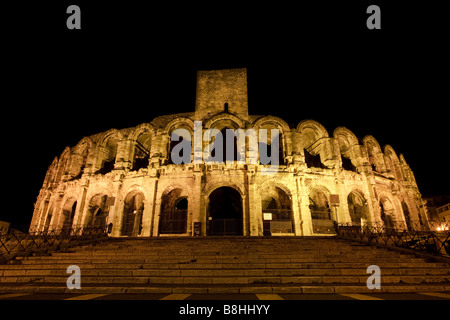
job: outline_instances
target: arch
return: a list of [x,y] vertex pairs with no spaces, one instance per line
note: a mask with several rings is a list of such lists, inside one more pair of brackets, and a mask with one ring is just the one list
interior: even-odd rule
[[85,227],[106,227],[106,224],[109,213],[109,207],[107,207],[107,200],[108,196],[104,194],[99,193],[91,197],[88,205],[87,212],[84,223]]
[[152,124],[148,123],[144,123],[137,126],[131,131],[129,135],[129,139],[134,141],[137,140],[140,135],[144,133],[148,133],[152,135],[152,137],[155,133],[155,130]]
[[334,130],[333,135],[337,142],[339,147],[339,151],[341,156],[342,162],[342,167],[347,170],[357,172],[356,165],[357,160],[354,151],[353,147],[359,145],[357,137],[353,133],[353,132],[348,129],[344,127],[339,127]]
[[87,160],[90,155],[92,149],[93,143],[91,139],[85,136],[73,149],[70,166],[71,166],[70,170],[70,174],[72,177],[72,179],[76,179],[80,178],[84,172],[87,162]]
[[73,197],[68,197],[65,201],[63,206],[61,210],[61,218],[60,223],[61,227],[64,232],[70,232],[71,229],[74,221],[75,211],[76,213],[77,202],[75,198]]
[[263,226],[263,235],[270,235],[274,233],[294,233],[294,226],[291,194],[287,190],[287,188],[281,188],[275,185],[270,185],[260,190],[261,194],[261,199]]
[[136,171],[142,168],[146,168],[148,167],[151,155],[150,153],[151,151],[152,140],[154,135],[153,127],[149,124],[144,124],[135,128],[130,137],[134,144],[132,151],[131,171]]
[[368,159],[373,171],[383,172],[385,167],[381,157],[380,156],[382,153],[381,148],[377,140],[372,136],[368,135],[363,138],[363,144],[366,149]]
[[124,200],[124,205],[122,221],[122,225],[121,236],[136,236],[140,234],[142,230],[142,219],[144,207],[144,202],[145,198],[143,193],[139,190],[133,190],[128,193]]
[[392,173],[396,179],[401,180],[403,180],[403,175],[401,171],[399,158],[394,150],[391,145],[386,145],[384,148],[385,161],[388,171]]
[[269,115],[257,119],[257,120],[252,123],[252,127],[256,130],[258,130],[266,125],[270,125],[278,127],[282,132],[289,132],[290,130],[289,125],[282,119],[278,117]]
[[363,138],[363,144],[366,148],[370,148],[370,150],[374,151],[374,154],[382,153],[381,147],[380,146],[377,140],[371,135],[368,135]]
[[71,151],[69,147],[66,147],[62,153],[59,158],[55,179],[55,183],[61,181],[64,175],[68,173],[67,171],[70,157],[71,157]]
[[77,144],[74,148],[73,146],[73,153],[75,154],[79,154],[83,153],[85,149],[89,149],[90,150],[93,146],[94,143],[90,137],[83,137]]
[[352,131],[345,127],[341,126],[341,127],[336,128],[333,133],[333,137],[337,140],[341,149],[341,152],[344,152],[355,145],[359,145],[358,140],[354,133]]
[[161,199],[161,209],[159,223],[159,229],[158,227],[159,234],[185,234],[187,231],[187,225],[188,209],[189,199],[187,194],[182,188],[178,187],[169,187],[163,192]]
[[385,145],[384,150],[384,154],[389,157],[396,162],[399,162],[399,159],[396,153],[391,145]]
[[268,179],[261,183],[260,186],[259,191],[261,198],[263,198],[268,190],[271,188],[275,187],[280,189],[285,193],[291,198],[292,198],[292,193],[290,189],[284,184],[277,181],[277,179],[273,178],[268,178]]
[[105,174],[113,170],[115,165],[119,142],[123,139],[123,134],[116,129],[111,129],[101,135],[97,147],[96,154],[98,171],[97,169],[96,173]]
[[163,132],[170,136],[171,132],[176,129],[180,128],[184,128],[191,132],[191,134],[193,133],[194,129],[194,123],[191,119],[184,117],[178,117],[171,121],[164,127]]
[[308,167],[326,168],[321,158],[322,151],[325,142],[324,138],[325,139],[329,137],[327,130],[319,123],[313,120],[304,120],[298,124],[297,129],[298,134],[299,132],[299,137],[297,140],[300,144],[300,149],[304,151],[305,161]]
[[350,216],[352,225],[357,226],[363,225],[367,221],[369,220],[369,214],[366,200],[363,193],[359,190],[353,190],[348,194],[347,199],[347,203]]
[[[167,143],[166,147],[167,153],[167,163],[170,164],[176,163],[176,161],[174,162],[171,157],[172,151],[176,146],[186,140],[187,140],[190,145],[190,153],[188,159],[192,161],[193,147],[193,143],[192,143],[194,132],[194,122],[188,118],[181,117],[176,119],[175,119],[168,123],[165,128],[165,131],[167,135]],[[183,129],[188,131],[188,135],[175,135],[174,131],[179,129]],[[175,137],[172,140],[172,135]],[[181,152],[184,152],[184,148],[182,150]]]
[[325,127],[318,122],[314,120],[302,120],[297,126],[297,132],[302,135],[301,139],[302,147],[304,148],[308,148],[319,141],[320,139],[330,137]]
[[330,193],[326,187],[320,186],[315,186],[310,189],[309,196],[309,200],[310,202],[309,207],[312,221],[313,233],[318,234],[335,234],[334,225],[334,220],[332,220],[331,210],[329,202]]
[[[209,157],[204,160],[210,163],[228,163],[243,160],[238,153],[238,142],[235,134],[229,135],[229,130],[233,131],[240,128],[239,124],[228,117],[221,117],[208,124],[210,127],[205,130],[210,130],[209,133],[208,141],[203,141],[203,147],[209,152]],[[232,146],[232,154],[228,153],[230,145]],[[204,132],[201,136],[204,138]]]
[[100,134],[98,140],[98,145],[101,146],[105,147],[108,142],[108,140],[113,139],[117,140],[118,141],[123,139],[124,138],[122,132],[117,129],[114,129],[114,128]]
[[408,206],[406,202],[404,201],[401,202],[402,208],[402,209],[406,225],[406,227],[408,230],[412,230],[413,229],[412,227],[411,214]]
[[59,158],[55,157],[52,162],[47,171],[45,176],[43,185],[46,187],[50,184],[54,182],[56,182],[56,174],[58,166],[58,159]]
[[394,214],[395,208],[393,202],[389,197],[384,194],[383,194],[379,196],[380,218],[384,225],[384,228],[387,229],[394,228],[395,224],[395,212]]
[[[246,127],[245,125],[245,121],[234,115],[229,113],[221,113],[214,116],[209,119],[204,123],[203,124],[203,129],[207,129],[214,128],[221,130],[226,126],[233,124],[232,127],[234,129],[240,128],[244,129]],[[223,122],[223,126],[219,125],[222,120]]]
[[207,216],[208,216],[207,233],[209,235],[243,235],[243,206],[241,194],[235,189],[231,187],[222,186],[215,189],[208,195]]
[[[270,159],[271,163],[273,161],[280,165],[285,165],[286,148],[285,133],[290,131],[288,124],[280,118],[273,116],[266,116],[261,118],[260,118],[253,123],[253,128],[258,131],[258,145],[260,164],[268,164],[261,160],[264,159]],[[272,147],[273,139],[278,139],[278,149]],[[267,130],[265,137],[261,137],[261,130]],[[278,134],[273,136],[272,128],[278,130]],[[273,158],[273,152],[277,152],[277,158]],[[275,161],[278,159],[278,162]]]
[[238,185],[225,181],[222,182],[213,184],[208,186],[208,185],[205,186],[202,193],[204,194],[207,199],[211,193],[216,189],[220,188],[221,187],[229,187],[235,189],[241,196],[242,197],[246,195],[243,188],[242,190]]

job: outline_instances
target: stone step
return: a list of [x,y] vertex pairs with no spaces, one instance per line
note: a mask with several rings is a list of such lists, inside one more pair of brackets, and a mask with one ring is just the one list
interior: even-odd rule
[[[110,269],[88,268],[81,267],[82,276],[148,276],[193,276],[198,277],[219,276],[288,276],[334,276],[338,275],[353,276],[368,276],[365,268],[352,268],[338,269],[334,268],[324,269],[248,269],[170,269],[166,270],[156,269],[137,269],[133,268],[125,269]],[[29,276],[63,276],[68,277],[65,266],[61,268],[35,269],[18,269],[0,270],[0,276],[4,277]],[[438,269],[410,269],[382,268],[382,276],[397,275],[423,276],[428,275],[435,275],[450,276],[449,270],[437,268]]]
[[175,256],[159,257],[137,256],[129,256],[125,257],[119,256],[89,256],[75,255],[62,257],[57,256],[41,257],[28,257],[20,259],[23,264],[44,263],[66,263],[72,261],[88,261],[102,263],[121,263],[125,262],[144,263],[188,263],[192,262],[205,263],[278,263],[301,262],[327,262],[331,263],[336,262],[376,261],[383,262],[422,262],[420,259],[396,257],[388,257],[381,255],[360,257],[362,256],[328,256],[298,257],[294,256],[288,257],[249,257],[244,255],[228,256],[183,256],[179,257]]
[[[263,276],[227,276],[196,276],[192,277],[186,276],[102,276],[82,276],[81,283],[102,284],[121,284],[125,285],[142,284],[170,284],[175,285],[180,284],[228,284],[232,285],[251,284],[332,284],[336,283],[347,284],[366,283],[368,276],[293,276],[289,277]],[[427,283],[450,284],[450,276],[382,276],[382,285],[391,284],[418,284]],[[49,284],[56,283],[65,284],[69,276],[3,276],[0,279],[1,284],[16,283],[36,283]]]
[[270,293],[295,292],[301,293],[352,292],[368,292],[366,282],[369,276],[366,269],[370,265],[378,265],[381,270],[382,292],[389,292],[415,292],[421,290],[443,291],[450,284],[450,263],[427,262],[414,256],[363,245],[357,245],[332,238],[238,238],[199,238],[113,239],[101,243],[71,249],[64,252],[55,252],[48,256],[19,257],[5,265],[0,265],[0,292],[20,292],[27,289],[33,292],[56,291],[67,294],[66,282],[69,276],[66,271],[69,265],[78,265],[81,270],[82,291],[91,292],[117,292],[212,293]]
[[105,256],[126,255],[145,255],[156,256],[160,255],[164,256],[173,255],[194,255],[215,256],[219,255],[224,256],[232,256],[238,254],[242,255],[261,256],[303,256],[332,255],[362,255],[360,256],[375,255],[407,256],[406,255],[393,252],[386,252],[378,250],[372,251],[364,250],[366,251],[354,251],[332,250],[328,251],[314,250],[303,251],[293,250],[260,251],[252,250],[249,251],[245,250],[221,250],[223,251],[215,250],[211,251],[193,250],[167,250],[159,252],[160,251],[146,250],[122,250],[118,249],[110,252],[90,250],[91,251],[61,252],[56,252],[52,255],[62,257],[76,254],[89,256],[96,255]]
[[[370,265],[377,265],[381,268],[448,268],[448,264],[433,263],[429,263],[421,261],[396,261],[380,259],[361,261],[361,259],[354,261],[345,260],[343,261],[324,261],[320,259],[314,262],[295,259],[288,261],[265,261],[257,260],[253,261],[236,259],[236,261],[199,260],[171,261],[156,261],[149,259],[109,260],[101,260],[89,259],[75,260],[62,260],[56,261],[46,260],[39,262],[35,260],[24,260],[19,264],[14,264],[32,268],[35,266],[60,266],[77,265],[81,267],[81,265],[94,265],[99,268],[111,268],[112,264],[116,268],[146,268],[169,269],[229,269],[227,268],[241,269],[262,268],[275,269],[298,268],[296,269],[313,268],[317,266],[324,268],[330,267],[339,268],[351,268],[362,265],[366,268]],[[2,269],[7,266],[7,265],[0,267]]]
[[[368,266],[374,264],[371,262],[340,262],[328,263],[324,262],[290,263],[202,263],[195,262],[189,263],[147,263],[142,260],[138,260],[138,262],[128,261],[122,261],[122,263],[93,263],[87,260],[79,261],[61,262],[57,263],[49,261],[43,261],[40,263],[31,262],[34,260],[25,260],[18,264],[0,265],[0,270],[23,269],[51,269],[55,268],[60,269],[65,268],[69,265],[75,264],[82,268],[87,268],[110,269],[113,265],[115,269],[204,269],[256,269],[260,268],[269,269],[295,269],[299,270],[304,269],[327,269],[331,268],[338,269],[349,269],[360,268],[366,270]],[[421,261],[411,262],[383,262],[377,261],[377,265],[382,269],[392,268],[395,269],[411,269],[416,268],[450,270],[448,264],[444,263],[429,263]]]
[[[316,251],[318,250],[327,252],[336,251],[353,251],[357,252],[366,251],[379,251],[379,249],[372,247],[364,248],[366,247],[356,247],[356,248],[344,246],[312,246],[304,247],[279,245],[267,247],[263,246],[199,246],[194,244],[191,246],[186,245],[182,246],[171,246],[156,248],[151,246],[147,247],[138,246],[134,247],[128,246],[126,247],[96,248],[96,250],[107,252],[118,250],[127,251],[125,250],[135,251],[139,250],[146,251],[163,252],[168,249],[174,251],[182,249],[192,251],[207,251],[211,252],[218,251],[232,251],[241,250],[254,251],[275,252],[279,250],[290,251],[290,250],[307,251]],[[90,247],[88,248],[81,248],[80,251],[88,251],[96,247]]]
[[95,284],[89,285],[83,285],[80,290],[74,289],[69,289],[65,286],[57,285],[41,285],[40,284],[23,286],[14,285],[8,286],[0,286],[0,293],[43,293],[66,294],[91,294],[95,293],[100,294],[139,293],[162,293],[169,294],[184,293],[188,294],[199,293],[219,293],[223,294],[232,293],[236,294],[241,293],[272,293],[276,294],[291,293],[317,294],[328,293],[378,293],[376,292],[389,293],[422,292],[450,291],[450,286],[446,285],[432,285],[424,284],[406,285],[402,284],[382,286],[380,290],[369,290],[366,285],[357,284],[355,285],[307,285],[303,286],[295,285],[276,284],[266,285],[241,285],[237,286],[227,285],[196,285],[194,286],[188,285],[166,286],[168,285],[152,286],[132,286],[112,285],[108,286]]

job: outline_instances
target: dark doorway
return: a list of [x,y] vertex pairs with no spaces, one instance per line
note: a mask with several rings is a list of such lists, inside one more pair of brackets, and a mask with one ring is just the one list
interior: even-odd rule
[[220,187],[212,192],[209,197],[208,216],[208,227],[207,234],[212,236],[225,235],[243,235],[242,210],[242,200],[239,192],[230,187]]
[[121,235],[126,236],[137,236],[141,233],[142,229],[142,219],[144,207],[144,196],[142,192],[136,191],[131,191],[125,199],[123,215]]
[[[63,224],[63,228],[62,226],[63,231],[67,233],[71,232],[72,227],[76,209],[77,203],[75,200],[70,208],[70,210],[64,209],[63,210],[64,219]],[[66,206],[67,207],[68,207],[67,203]]]
[[159,234],[183,234],[187,233],[188,202],[188,199],[182,189],[177,188],[162,196],[161,211],[159,223]]
[[160,234],[185,234],[187,231],[187,218],[188,204],[188,200],[185,196],[184,198],[179,198],[174,200],[174,203],[167,201],[163,204],[161,212],[159,231]]

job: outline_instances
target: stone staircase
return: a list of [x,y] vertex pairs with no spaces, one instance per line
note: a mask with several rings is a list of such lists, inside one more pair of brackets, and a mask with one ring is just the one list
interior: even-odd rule
[[[127,239],[109,239],[98,244],[74,248],[69,251],[26,257],[18,257],[7,264],[0,265],[0,293],[189,293],[352,293],[450,291],[450,263],[440,262],[429,262],[411,255],[328,237],[274,237],[270,238],[254,237],[218,237]],[[371,265],[378,265],[381,271],[381,290],[369,290],[365,284],[369,276],[366,269]],[[81,271],[81,289],[67,289],[66,282],[69,276],[66,269],[71,265],[78,265]]]

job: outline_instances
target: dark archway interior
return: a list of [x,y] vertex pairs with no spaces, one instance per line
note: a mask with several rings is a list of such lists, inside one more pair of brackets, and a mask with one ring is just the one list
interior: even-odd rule
[[208,234],[213,235],[242,235],[242,200],[239,192],[230,187],[220,187],[212,192],[209,197],[209,213],[210,221],[209,230]]
[[209,211],[209,216],[215,219],[242,219],[242,204],[241,197],[238,191],[230,187],[221,187],[212,192],[209,198],[210,202]]

